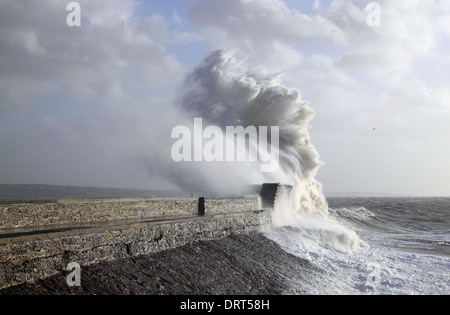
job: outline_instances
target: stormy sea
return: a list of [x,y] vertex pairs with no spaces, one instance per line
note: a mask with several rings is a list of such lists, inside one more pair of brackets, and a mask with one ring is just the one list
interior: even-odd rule
[[329,283],[332,283],[334,294],[427,295],[450,295],[450,198],[343,198],[339,198],[328,198],[330,217],[324,220],[313,216],[306,216],[295,225],[282,227],[269,232],[266,236],[280,245],[285,251],[309,261],[313,265],[325,271],[329,275],[306,290],[313,294],[330,293]]

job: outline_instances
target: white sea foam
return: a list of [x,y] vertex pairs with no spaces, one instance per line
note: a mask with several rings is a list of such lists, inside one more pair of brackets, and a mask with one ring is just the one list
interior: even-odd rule
[[[339,221],[341,225],[357,232],[360,240],[358,251],[343,251],[340,247],[346,243],[339,239],[337,248],[326,233],[312,233],[308,230],[317,222],[319,231],[323,231],[324,220],[309,222],[305,223],[306,227],[286,228],[275,229],[265,235],[275,241],[289,253],[308,260],[318,267],[324,270],[326,281],[322,284],[318,281],[319,288],[311,287],[307,291],[321,293],[320,286],[330,283],[337,283],[336,294],[431,294],[450,294],[450,258],[446,252],[441,250],[449,239],[448,234],[444,231],[440,233],[434,231],[409,233],[400,227],[396,231],[390,226],[383,228],[383,224],[377,225],[380,220],[371,210],[363,207],[350,207],[331,210],[331,218]],[[388,210],[389,220],[408,221],[409,218],[395,210]]]

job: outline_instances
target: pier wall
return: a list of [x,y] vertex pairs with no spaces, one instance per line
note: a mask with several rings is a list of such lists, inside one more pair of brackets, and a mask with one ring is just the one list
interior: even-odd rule
[[68,264],[73,263],[86,266],[104,261],[136,257],[172,249],[198,241],[218,240],[233,235],[260,233],[270,228],[272,221],[272,209],[281,193],[289,192],[291,187],[277,184],[265,184],[259,196],[237,198],[133,199],[71,199],[31,202],[0,202],[0,289],[49,277],[66,271]]
[[[0,229],[14,229],[27,227],[48,226],[72,224],[103,222],[122,220],[143,219],[183,216],[196,216],[198,212],[198,198],[176,198],[174,199],[87,199],[59,200],[43,202],[13,203],[0,204]],[[245,197],[241,198],[205,199],[205,205],[207,214],[214,214],[238,212],[260,209],[260,202],[258,197]]]
[[7,287],[48,277],[64,271],[69,263],[75,262],[82,266],[129,257],[135,257],[174,248],[200,240],[216,240],[232,235],[260,233],[271,224],[271,213],[260,209],[260,197],[254,197],[225,199],[204,199],[204,215],[199,215],[199,199],[95,200],[61,200],[43,203],[2,204],[0,215],[2,227],[0,231],[0,289]]

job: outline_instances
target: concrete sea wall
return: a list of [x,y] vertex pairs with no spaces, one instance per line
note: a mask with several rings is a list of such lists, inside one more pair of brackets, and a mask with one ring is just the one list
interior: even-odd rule
[[[12,203],[0,204],[0,229],[14,229],[26,227],[48,226],[55,225],[87,223],[104,222],[121,220],[142,219],[178,216],[194,216],[198,214],[198,199],[191,198],[187,199],[178,198],[174,199],[129,199],[67,200],[58,200],[47,202]],[[261,209],[259,198],[255,197],[246,197],[244,198],[212,199],[205,199],[205,204],[208,214],[228,213]]]
[[271,224],[271,211],[261,210],[260,197],[248,197],[246,198],[220,199],[122,199],[100,200],[63,200],[39,203],[14,203],[0,204],[0,288],[3,288],[48,277],[64,271],[69,263],[75,262],[83,266],[116,259],[144,255],[178,247],[195,241],[220,239],[232,235],[260,233]]
[[264,184],[259,196],[236,198],[230,198],[114,199],[69,199],[49,201],[25,202],[0,202],[0,289],[37,281],[66,271],[68,264],[73,263],[84,266],[141,256],[160,252],[190,244],[197,241],[209,241],[222,239],[232,235],[248,235],[261,233],[270,227],[272,222],[272,211],[278,198],[284,198],[292,187],[278,184]]

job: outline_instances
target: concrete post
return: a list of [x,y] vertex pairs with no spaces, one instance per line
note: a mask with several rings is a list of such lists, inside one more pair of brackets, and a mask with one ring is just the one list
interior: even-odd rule
[[260,193],[262,206],[264,208],[269,208],[273,209],[274,208],[275,200],[279,185],[281,184],[277,183],[271,183],[269,184],[267,183],[263,185]]
[[199,199],[198,206],[198,215],[201,216],[205,216],[206,213],[205,208],[205,199],[204,197],[200,197]]
[[263,185],[260,193],[262,206],[265,209],[274,209],[277,198],[280,198],[282,194],[285,195],[285,194],[289,194],[293,187],[288,185],[284,185],[279,183],[268,183]]

